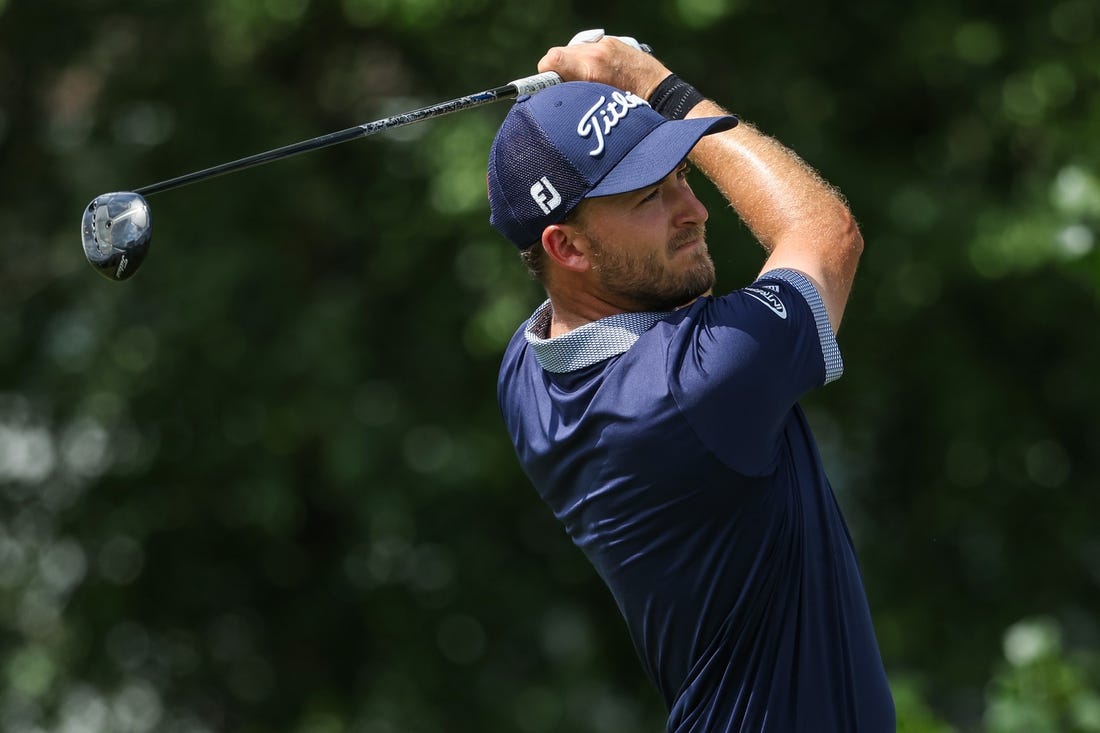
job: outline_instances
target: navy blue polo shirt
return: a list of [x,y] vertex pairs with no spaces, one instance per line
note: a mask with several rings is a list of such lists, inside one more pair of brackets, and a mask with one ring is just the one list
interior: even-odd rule
[[618,314],[549,340],[550,303],[544,303],[510,341],[500,371],[497,396],[522,469],[611,590],[646,672],[669,707],[669,733],[895,731],[894,707],[877,644],[853,545],[798,399],[812,389],[840,377],[843,365],[821,298],[808,278],[792,270],[773,270],[748,287],[721,297],[705,297],[676,312]]

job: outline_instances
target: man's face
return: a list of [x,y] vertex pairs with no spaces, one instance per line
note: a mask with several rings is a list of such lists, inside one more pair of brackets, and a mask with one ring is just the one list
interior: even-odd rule
[[626,310],[669,311],[682,306],[709,292],[715,283],[715,270],[705,240],[706,209],[695,196],[686,180],[687,166],[685,162],[656,185],[619,195],[586,200],[575,224],[588,245],[589,259],[598,285],[609,303]]

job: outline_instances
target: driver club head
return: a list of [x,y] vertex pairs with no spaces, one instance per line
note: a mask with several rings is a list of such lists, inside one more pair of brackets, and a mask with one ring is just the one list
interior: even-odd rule
[[126,280],[134,274],[146,256],[151,242],[152,228],[150,209],[145,199],[139,194],[131,192],[115,192],[100,195],[90,202],[84,212],[81,231],[82,243],[87,260],[100,274],[114,281]]

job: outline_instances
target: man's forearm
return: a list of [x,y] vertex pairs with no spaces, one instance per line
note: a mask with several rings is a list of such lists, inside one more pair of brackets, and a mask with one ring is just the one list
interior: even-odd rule
[[[839,329],[863,245],[863,240],[855,220],[842,196],[796,154],[777,141],[743,121],[733,129],[703,138],[691,153],[691,160],[718,188],[769,254],[763,269],[790,268],[802,272],[814,282],[825,304],[833,330]],[[689,117],[722,115],[725,111],[711,100],[704,100],[689,113]]]
[[[738,126],[727,132],[703,138],[692,152],[691,162],[714,183],[769,254],[784,236],[819,236],[829,227],[847,227],[848,210],[840,195],[794,152],[743,120]],[[713,102],[705,99],[691,111],[687,117],[705,117],[729,113]]]

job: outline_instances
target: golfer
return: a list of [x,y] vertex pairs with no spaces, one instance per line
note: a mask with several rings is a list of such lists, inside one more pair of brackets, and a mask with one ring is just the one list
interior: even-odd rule
[[[835,339],[863,245],[856,223],[841,196],[790,150],[727,113],[649,55],[607,36],[598,42],[549,49],[538,70],[559,72],[565,83],[517,100],[494,139],[487,168],[492,225],[514,244],[548,296],[506,347],[497,392],[506,425],[526,475],[611,590],[645,670],[668,706],[667,732],[894,732],[895,714],[852,542],[798,399],[841,376],[843,365]],[[715,184],[767,253],[763,268],[752,284],[728,294],[712,295],[715,276],[704,228],[709,215],[687,181],[693,167]]]

